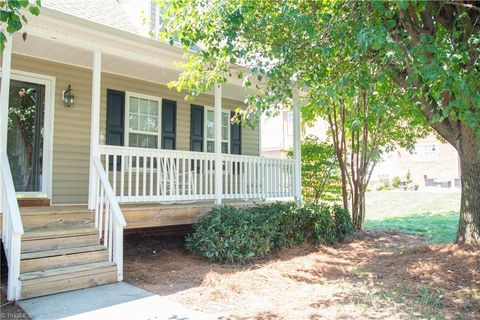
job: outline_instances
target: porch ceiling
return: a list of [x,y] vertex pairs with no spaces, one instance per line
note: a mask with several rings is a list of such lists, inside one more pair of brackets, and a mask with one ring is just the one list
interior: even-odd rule
[[[14,53],[71,65],[92,69],[92,62],[93,56],[91,51],[59,42],[54,39],[46,39],[31,35],[27,35],[26,41],[22,40],[22,34],[18,33],[14,35],[13,48]],[[180,72],[177,70],[161,67],[155,64],[150,64],[120,57],[110,54],[102,54],[102,72],[110,73],[151,82],[157,83],[165,85],[169,82],[178,78]],[[243,101],[247,91],[243,88],[230,83],[224,84],[223,94],[225,97]],[[213,95],[213,91],[208,93]],[[161,60],[160,55],[157,59]]]

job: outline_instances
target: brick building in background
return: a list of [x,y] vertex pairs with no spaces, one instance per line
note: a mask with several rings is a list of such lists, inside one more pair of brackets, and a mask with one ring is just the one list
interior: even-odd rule
[[[384,155],[383,160],[374,169],[369,187],[373,190],[382,185],[387,181],[391,181],[396,177],[400,178],[403,186],[407,179],[407,175],[409,172],[411,183],[408,185],[412,188],[425,189],[440,188],[438,189],[460,188],[460,170],[458,154],[452,146],[439,140],[432,134],[425,138],[418,140],[412,153],[402,148],[398,148]],[[282,111],[278,116],[262,119],[261,132],[261,155],[265,157],[285,157],[285,151],[292,148],[293,138],[293,117],[291,111]],[[312,135],[316,136],[321,140],[327,139],[328,124],[324,120],[320,119],[312,125],[307,125],[302,128],[302,137]]]

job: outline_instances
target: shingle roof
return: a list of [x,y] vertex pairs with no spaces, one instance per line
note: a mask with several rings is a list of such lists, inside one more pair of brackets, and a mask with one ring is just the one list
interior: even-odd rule
[[136,34],[140,34],[140,32],[132,22],[129,16],[117,0],[42,0],[42,7],[68,14],[87,20],[125,31]]

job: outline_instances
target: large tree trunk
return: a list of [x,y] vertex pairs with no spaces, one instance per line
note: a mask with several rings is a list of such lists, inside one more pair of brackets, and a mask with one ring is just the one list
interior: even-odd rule
[[[424,85],[421,78],[411,83],[406,82],[413,66],[408,64],[410,57],[407,61],[407,67],[403,70],[399,70],[397,65],[393,64],[393,70],[397,73],[393,78],[400,86],[407,88],[411,85],[421,90],[422,93],[415,98],[422,106],[421,110],[432,128],[438,132],[442,137],[457,149],[461,166],[462,192],[459,225],[456,242],[463,243],[480,244],[480,138],[476,136],[473,129],[464,122],[458,115],[455,107],[448,111],[454,116],[437,121],[434,116],[444,113],[448,109],[441,109],[452,102],[454,91],[446,89],[441,100],[434,100],[435,94],[431,94],[428,84]],[[458,40],[463,42],[469,48],[471,59],[462,72],[474,67],[478,60],[478,47],[469,43],[469,39],[478,32],[478,10],[468,10],[471,5],[460,2],[451,2],[449,7],[447,1],[439,2],[431,1],[423,10],[420,19],[416,16],[413,2],[408,4],[408,8],[399,7],[399,20],[412,45],[418,45],[421,39],[426,33],[435,37],[439,29],[435,26],[438,24],[453,32],[463,29],[463,36]],[[399,44],[399,48],[408,52],[411,48],[397,30],[389,33]],[[431,61],[435,56],[430,50],[423,53]],[[478,112],[478,106],[469,101],[472,113]],[[457,43],[457,48],[463,48],[462,43]],[[457,19],[463,15],[464,19]]]
[[462,191],[459,224],[456,241],[458,243],[467,243],[480,245],[480,139],[475,137],[471,129],[463,127],[462,135],[458,142],[457,149],[459,154],[461,167]]

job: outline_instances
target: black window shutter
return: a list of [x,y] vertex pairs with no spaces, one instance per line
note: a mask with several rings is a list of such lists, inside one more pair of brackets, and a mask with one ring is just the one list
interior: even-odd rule
[[176,121],[177,105],[176,101],[162,99],[162,141],[161,145],[162,149],[166,149],[175,150],[176,148]]
[[203,138],[204,132],[203,134],[204,120],[204,110],[203,106],[195,105],[191,104],[191,115],[190,138],[190,151],[196,151],[203,152]]
[[106,131],[106,144],[109,145],[124,146],[125,115],[125,92],[107,89],[107,108]]
[[[239,120],[238,122],[232,123],[231,122],[230,129],[231,127],[230,140],[230,153],[232,154],[236,154],[240,155],[241,153],[241,124]],[[235,117],[235,112],[231,112],[231,118]]]

